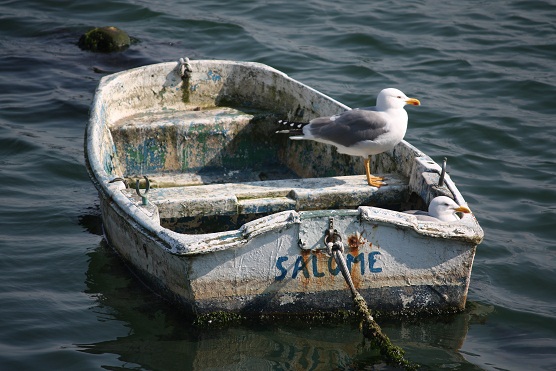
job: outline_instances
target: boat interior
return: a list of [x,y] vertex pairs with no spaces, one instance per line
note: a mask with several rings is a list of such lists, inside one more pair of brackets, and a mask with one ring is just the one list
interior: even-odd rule
[[165,110],[126,117],[112,124],[110,128],[116,155],[112,160],[114,168],[126,179],[129,186],[124,192],[131,198],[140,199],[135,188],[137,181],[144,194],[146,186],[145,175],[149,182],[148,201],[157,206],[162,225],[179,233],[205,233],[236,229],[244,223],[269,214],[287,210],[355,209],[361,205],[376,206],[397,210],[407,208],[409,202],[413,208],[425,206],[409,190],[409,180],[396,171],[378,175],[385,176],[386,185],[376,188],[368,185],[364,174],[363,159],[336,153],[334,147],[308,141],[291,141],[286,134],[277,134],[279,114],[242,107],[228,107],[220,106],[207,108],[193,107],[189,110]]

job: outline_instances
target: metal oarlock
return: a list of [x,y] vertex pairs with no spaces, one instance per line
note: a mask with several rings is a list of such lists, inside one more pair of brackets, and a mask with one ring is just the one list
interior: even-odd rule
[[142,201],[142,205],[148,205],[148,200],[146,196],[150,189],[150,182],[147,176],[144,176],[144,178],[146,182],[146,188],[144,193],[142,194],[140,191],[139,186],[140,180],[138,179],[136,180],[135,187],[137,195],[139,195],[140,196]]
[[447,158],[445,156],[444,158],[442,168],[442,169],[438,183],[439,188],[440,187],[444,186],[444,182],[446,171],[447,162]]

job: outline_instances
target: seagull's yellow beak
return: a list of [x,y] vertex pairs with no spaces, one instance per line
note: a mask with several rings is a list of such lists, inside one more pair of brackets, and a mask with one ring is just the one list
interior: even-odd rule
[[414,98],[408,98],[406,101],[407,104],[411,104],[412,105],[417,106],[421,105],[420,101],[418,99]]
[[465,206],[460,206],[454,210],[457,212],[467,213],[471,213],[471,210]]

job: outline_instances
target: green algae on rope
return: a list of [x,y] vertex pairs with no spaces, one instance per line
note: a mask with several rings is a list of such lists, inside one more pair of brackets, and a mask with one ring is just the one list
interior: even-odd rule
[[378,348],[384,361],[391,365],[402,367],[407,370],[416,370],[418,366],[404,358],[404,353],[403,349],[392,344],[387,335],[383,333],[381,328],[373,318],[364,298],[359,293],[355,287],[352,280],[343,255],[344,250],[344,246],[340,235],[333,225],[333,218],[329,218],[329,228],[325,235],[325,242],[327,246],[328,254],[333,255],[336,262],[340,269],[345,280],[351,291],[356,312],[361,321],[360,328],[365,338],[370,339],[372,347]]
[[373,348],[378,348],[385,362],[391,365],[402,367],[407,370],[415,370],[420,367],[416,364],[411,362],[404,358],[404,350],[397,346],[393,345],[387,335],[383,333],[380,327],[373,318],[363,297],[357,293],[353,298],[355,308],[357,314],[361,320],[360,328],[365,338],[369,339]]

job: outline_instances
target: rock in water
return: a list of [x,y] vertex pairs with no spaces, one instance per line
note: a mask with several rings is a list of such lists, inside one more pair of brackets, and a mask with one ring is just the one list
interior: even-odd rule
[[88,50],[95,52],[104,52],[106,53],[124,50],[129,46],[131,42],[130,38],[126,32],[117,28],[112,26],[95,28],[82,35],[79,40],[78,44],[81,49]]

